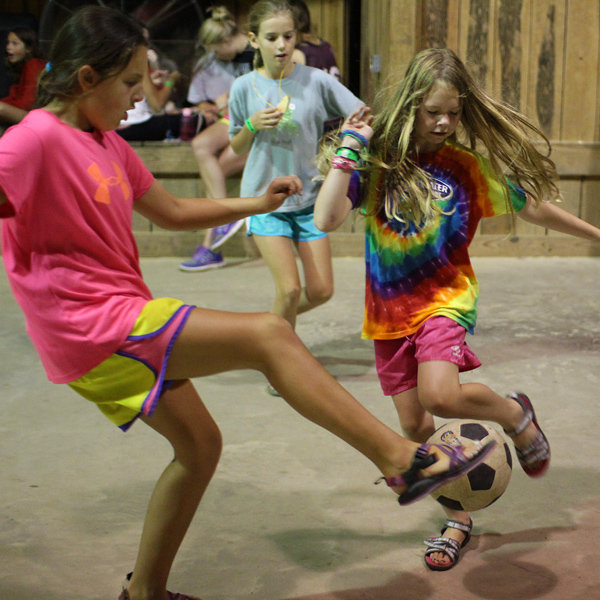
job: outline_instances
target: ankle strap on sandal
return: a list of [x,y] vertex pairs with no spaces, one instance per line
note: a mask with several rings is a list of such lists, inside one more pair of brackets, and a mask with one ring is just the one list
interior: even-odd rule
[[523,417],[521,421],[518,426],[514,429],[510,431],[505,429],[504,431],[509,437],[513,438],[518,435],[526,429],[533,419],[533,413],[524,403],[519,397],[517,393],[511,392],[506,397],[516,401],[523,410]]

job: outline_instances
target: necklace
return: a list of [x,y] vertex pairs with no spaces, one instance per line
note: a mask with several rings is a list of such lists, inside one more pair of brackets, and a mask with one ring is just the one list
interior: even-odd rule
[[[256,70],[253,73],[253,86],[254,90],[258,97],[270,107],[273,108],[277,108],[265,99],[259,92],[256,85]],[[286,69],[282,69],[281,74],[279,78],[279,90],[280,106],[283,100],[282,93],[282,82],[284,71]]]

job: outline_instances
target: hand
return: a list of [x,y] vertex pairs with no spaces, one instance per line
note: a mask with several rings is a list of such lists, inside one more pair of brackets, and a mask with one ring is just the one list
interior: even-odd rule
[[283,115],[282,112],[275,108],[270,107],[257,112],[251,118],[251,122],[256,130],[268,129],[272,129],[276,128]]
[[205,122],[207,126],[214,123],[218,117],[218,111],[217,107],[213,104],[209,102],[201,102],[196,105],[199,112],[203,115]]
[[288,197],[302,193],[302,184],[299,178],[293,174],[289,176],[279,177],[274,179],[269,186],[266,192],[260,198],[262,205],[263,203],[265,213],[273,211],[280,207]]
[[215,99],[215,104],[218,110],[221,111],[226,108],[228,107],[230,93],[226,92]]
[[363,136],[368,140],[370,140],[373,134],[373,130],[371,127],[374,117],[371,113],[371,108],[364,105],[349,115],[343,123],[341,135],[344,145],[350,145],[360,150],[360,143],[352,138],[348,137],[344,140],[344,130],[351,130],[355,131]]

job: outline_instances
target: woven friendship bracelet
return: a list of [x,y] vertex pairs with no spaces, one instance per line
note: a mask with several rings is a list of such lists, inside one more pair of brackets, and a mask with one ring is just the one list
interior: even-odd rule
[[363,135],[353,130],[344,130],[341,135],[343,140],[344,136],[349,136],[357,140],[364,148],[368,148],[369,142]]

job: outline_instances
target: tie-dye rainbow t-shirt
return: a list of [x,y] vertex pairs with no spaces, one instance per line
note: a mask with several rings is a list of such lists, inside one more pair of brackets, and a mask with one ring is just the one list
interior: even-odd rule
[[[420,231],[412,224],[405,230],[402,223],[388,220],[384,213],[365,217],[366,239],[365,249],[366,267],[366,295],[363,337],[370,339],[394,339],[413,334],[427,318],[440,315],[450,317],[472,332],[476,322],[476,310],[479,288],[470,260],[468,249],[481,218],[505,214],[510,211],[503,186],[495,178],[488,160],[461,145],[448,141],[440,151],[420,157],[420,166],[432,175],[437,191],[442,195],[443,213],[437,213],[435,223]],[[511,204],[516,213],[525,207],[526,194],[520,189],[509,183]],[[371,177],[372,189],[367,190],[365,204],[367,216],[374,203],[377,192],[377,177]]]

